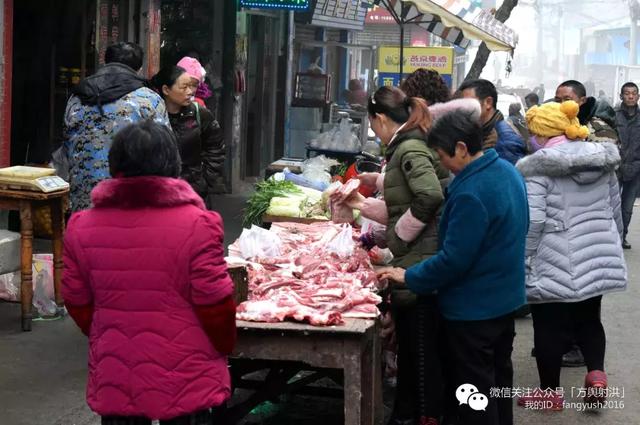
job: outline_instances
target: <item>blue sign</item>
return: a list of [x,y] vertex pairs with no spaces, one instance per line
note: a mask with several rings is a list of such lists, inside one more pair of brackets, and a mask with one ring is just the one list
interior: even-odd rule
[[[378,86],[394,86],[399,87],[400,83],[399,73],[378,73]],[[452,85],[452,75],[448,74],[439,74],[450,89]],[[409,74],[404,74],[404,78],[408,77]]]
[[254,8],[275,9],[298,10],[305,10],[309,8],[309,0],[240,0],[240,6],[246,8]]

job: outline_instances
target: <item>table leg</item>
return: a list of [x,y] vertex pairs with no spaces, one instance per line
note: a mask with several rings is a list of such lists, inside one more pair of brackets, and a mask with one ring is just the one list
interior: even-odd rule
[[382,394],[382,380],[381,347],[379,338],[375,337],[368,341],[362,355],[362,367],[361,365],[362,376],[361,380],[362,384],[362,423],[369,425],[382,425],[384,418],[384,414]]
[[344,343],[344,407],[345,425],[364,425],[362,407],[363,403],[362,372],[362,362],[360,341],[349,341]]
[[32,270],[33,234],[32,209],[32,204],[28,201],[21,201],[20,206],[21,238],[21,296],[22,318],[22,331],[31,331],[33,291]]
[[64,228],[63,207],[63,198],[59,198],[50,202],[49,206],[50,208],[52,223],[52,240],[53,250],[54,282],[55,300],[58,307],[62,307],[64,304],[61,293],[61,284],[63,269],[63,232]]
[[378,337],[379,333],[379,327],[376,325],[376,334],[373,340],[373,354],[371,363],[373,376],[373,381],[374,395],[373,399],[374,407],[374,425],[382,425],[384,421],[383,387],[382,351],[382,344],[380,338]]

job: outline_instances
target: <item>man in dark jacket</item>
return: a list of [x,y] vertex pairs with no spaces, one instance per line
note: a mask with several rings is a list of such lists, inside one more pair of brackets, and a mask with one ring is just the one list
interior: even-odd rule
[[509,105],[509,112],[508,123],[512,125],[512,127],[516,129],[522,138],[526,143],[529,139],[529,133],[525,119],[521,112],[523,106],[519,103],[513,103]]
[[526,146],[525,142],[515,129],[505,120],[501,112],[497,110],[497,103],[498,95],[495,86],[488,80],[479,79],[465,82],[457,89],[463,98],[474,98],[481,102],[481,120],[483,124],[483,151],[494,147],[500,157],[514,164],[526,154]]
[[631,247],[626,238],[635,200],[640,193],[640,115],[638,111],[638,103],[639,97],[638,86],[631,81],[622,86],[620,97],[622,102],[616,113],[616,124],[620,141],[620,149],[622,161],[620,169],[623,227],[624,231],[623,248],[630,249]]
[[531,107],[536,106],[540,104],[540,100],[538,95],[536,93],[532,92],[525,96],[525,102],[526,110],[530,109]]
[[607,102],[600,101],[593,97],[587,97],[585,88],[583,84],[574,80],[568,80],[558,86],[555,96],[555,101],[559,103],[568,100],[572,100],[576,102],[580,105],[580,111],[578,117],[581,125],[587,126],[590,133],[588,137],[588,141],[597,142],[608,142],[618,144],[618,137],[615,129],[616,123],[615,111]]
[[157,93],[147,87],[147,81],[138,74],[143,62],[143,52],[139,45],[123,42],[109,46],[106,51],[105,58],[106,65],[82,81],[72,90],[73,94],[68,101],[64,118],[64,133],[63,152],[68,162],[71,206],[73,212],[91,208],[90,192],[99,182],[110,177],[108,159],[108,154],[113,136],[122,128],[129,124],[148,119],[170,126],[164,102]]

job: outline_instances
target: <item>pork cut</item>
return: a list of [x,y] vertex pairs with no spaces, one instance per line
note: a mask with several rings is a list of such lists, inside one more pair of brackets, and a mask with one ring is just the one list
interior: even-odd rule
[[[378,281],[366,251],[359,247],[354,248],[352,257],[343,259],[326,248],[341,231],[341,226],[330,222],[325,223],[302,224],[294,223],[273,223],[270,231],[275,233],[282,242],[279,256],[266,258],[252,258],[247,266],[249,285],[249,299],[238,306],[236,317],[240,320],[264,322],[278,322],[286,320],[293,320],[307,322],[313,325],[337,325],[343,323],[343,318],[376,318],[378,314],[377,306],[382,300],[374,291]],[[234,249],[233,243],[229,249],[231,253]],[[358,236],[356,231],[354,238]]]

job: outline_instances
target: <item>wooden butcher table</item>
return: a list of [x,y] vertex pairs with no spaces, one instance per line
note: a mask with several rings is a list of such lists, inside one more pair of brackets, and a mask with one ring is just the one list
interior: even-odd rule
[[[229,423],[243,417],[255,406],[280,394],[294,392],[319,379],[327,377],[343,385],[344,415],[346,425],[380,425],[383,420],[380,347],[378,322],[374,320],[356,319],[346,319],[343,326],[313,326],[294,322],[264,323],[237,321],[238,340],[236,349],[230,360],[235,387],[244,387],[242,376],[257,370],[265,369],[269,371],[265,380],[257,383],[253,381],[255,392],[249,400],[229,410]],[[321,393],[329,388],[307,387]],[[306,375],[301,376],[300,371],[305,371]]]
[[53,253],[55,298],[57,306],[62,307],[63,303],[60,290],[63,267],[62,256],[63,246],[64,212],[68,197],[69,190],[65,189],[48,193],[26,190],[20,190],[5,188],[0,188],[0,210],[18,210],[20,214],[21,252],[21,296],[22,318],[22,331],[31,331],[33,290],[32,272],[33,236],[33,221],[32,216],[34,209],[42,205],[50,207],[51,216]]

